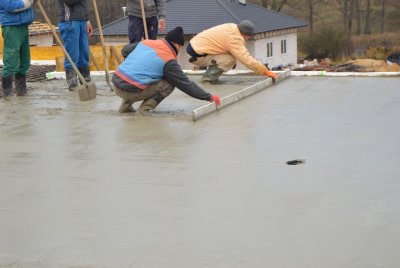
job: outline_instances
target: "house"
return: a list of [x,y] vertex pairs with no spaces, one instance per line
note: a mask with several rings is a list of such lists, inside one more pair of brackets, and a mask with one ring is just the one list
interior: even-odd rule
[[[293,64],[297,63],[297,31],[308,24],[303,21],[281,13],[269,10],[257,4],[248,3],[244,0],[203,0],[199,1],[177,0],[166,0],[166,16],[167,28],[164,33],[160,33],[160,38],[167,32],[177,26],[182,26],[185,33],[186,42],[185,47],[190,39],[199,32],[211,27],[228,22],[237,23],[245,19],[250,20],[255,24],[255,34],[247,43],[247,47],[253,57],[270,67]],[[128,25],[128,18],[125,17],[104,26],[103,27],[103,32],[106,43],[112,45],[128,43],[127,33]],[[194,66],[189,62],[186,53],[179,53],[178,60],[184,69],[193,69]],[[237,69],[248,69],[239,63],[238,63]],[[94,35],[98,35],[98,30],[94,30]]]
[[[52,31],[50,27],[47,23],[41,23],[37,21],[34,21],[33,23],[29,25],[29,39],[30,45],[39,46],[51,46],[54,44]],[[58,27],[56,27],[55,30],[58,31]]]

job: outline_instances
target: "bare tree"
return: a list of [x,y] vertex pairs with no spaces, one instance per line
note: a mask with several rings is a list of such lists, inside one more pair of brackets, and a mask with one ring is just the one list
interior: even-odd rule
[[370,25],[371,9],[371,0],[367,0],[366,14],[365,21],[365,25],[364,34],[368,34],[372,33],[370,31]]
[[263,7],[271,9],[278,12],[288,3],[288,0],[260,0],[260,3]]
[[356,34],[359,35],[361,34],[361,13],[360,0],[354,0],[355,13],[356,23]]
[[384,32],[385,20],[385,12],[386,8],[387,0],[381,0],[381,4],[380,21],[380,32],[382,33]]

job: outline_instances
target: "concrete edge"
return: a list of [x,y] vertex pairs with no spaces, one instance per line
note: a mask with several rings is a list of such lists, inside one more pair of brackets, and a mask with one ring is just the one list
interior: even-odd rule
[[343,77],[351,76],[358,77],[377,77],[396,76],[400,76],[400,72],[337,72],[317,71],[292,71],[292,76],[322,76]]
[[[346,77],[350,76],[357,77],[381,77],[400,76],[400,72],[338,72],[316,71],[291,71],[291,76],[321,76],[342,77]],[[47,72],[46,76],[48,80],[55,79],[65,79],[65,72]],[[225,75],[254,75],[254,72],[247,70],[231,70],[223,74]],[[205,70],[184,70],[184,74],[196,75],[204,74]],[[105,76],[105,71],[91,71],[91,76]],[[276,71],[277,75],[278,74],[288,71]],[[110,75],[114,73],[114,71],[110,71]],[[31,64],[35,65],[34,63]]]
[[[192,111],[192,121],[196,121],[205,116],[214,112],[222,109],[240,100],[256,93],[267,88],[273,84],[271,77],[267,79],[245,88],[225,97],[221,98],[221,102],[220,107],[216,107],[215,103],[210,103]],[[282,72],[278,74],[278,78],[276,83],[279,83],[292,75],[290,70],[288,71]]]

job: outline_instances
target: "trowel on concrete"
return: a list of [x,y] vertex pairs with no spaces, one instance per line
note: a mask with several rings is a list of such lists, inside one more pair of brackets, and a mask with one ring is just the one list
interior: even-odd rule
[[86,82],[85,78],[83,76],[79,71],[75,64],[69,55],[64,46],[63,43],[53,27],[52,26],[51,22],[44,9],[41,3],[41,0],[38,0],[37,4],[38,4],[40,10],[47,23],[50,27],[55,38],[62,50],[65,56],[71,65],[74,71],[77,75],[82,85],[79,85],[77,88],[78,93],[81,101],[85,101],[90,100],[96,98],[96,87],[95,83],[91,82]]

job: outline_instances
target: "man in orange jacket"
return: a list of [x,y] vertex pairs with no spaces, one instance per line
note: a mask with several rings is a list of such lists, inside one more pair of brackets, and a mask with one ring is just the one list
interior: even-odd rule
[[264,64],[258,61],[250,55],[245,45],[246,41],[254,34],[254,25],[251,21],[245,20],[238,24],[230,23],[219,25],[203,31],[191,39],[186,51],[190,57],[189,61],[195,65],[202,67],[208,67],[207,70],[202,78],[202,81],[212,82],[210,83],[216,82],[222,73],[231,69],[236,65],[236,60],[237,60],[256,73],[260,75],[265,75],[271,77],[275,83],[277,75],[269,70]]

